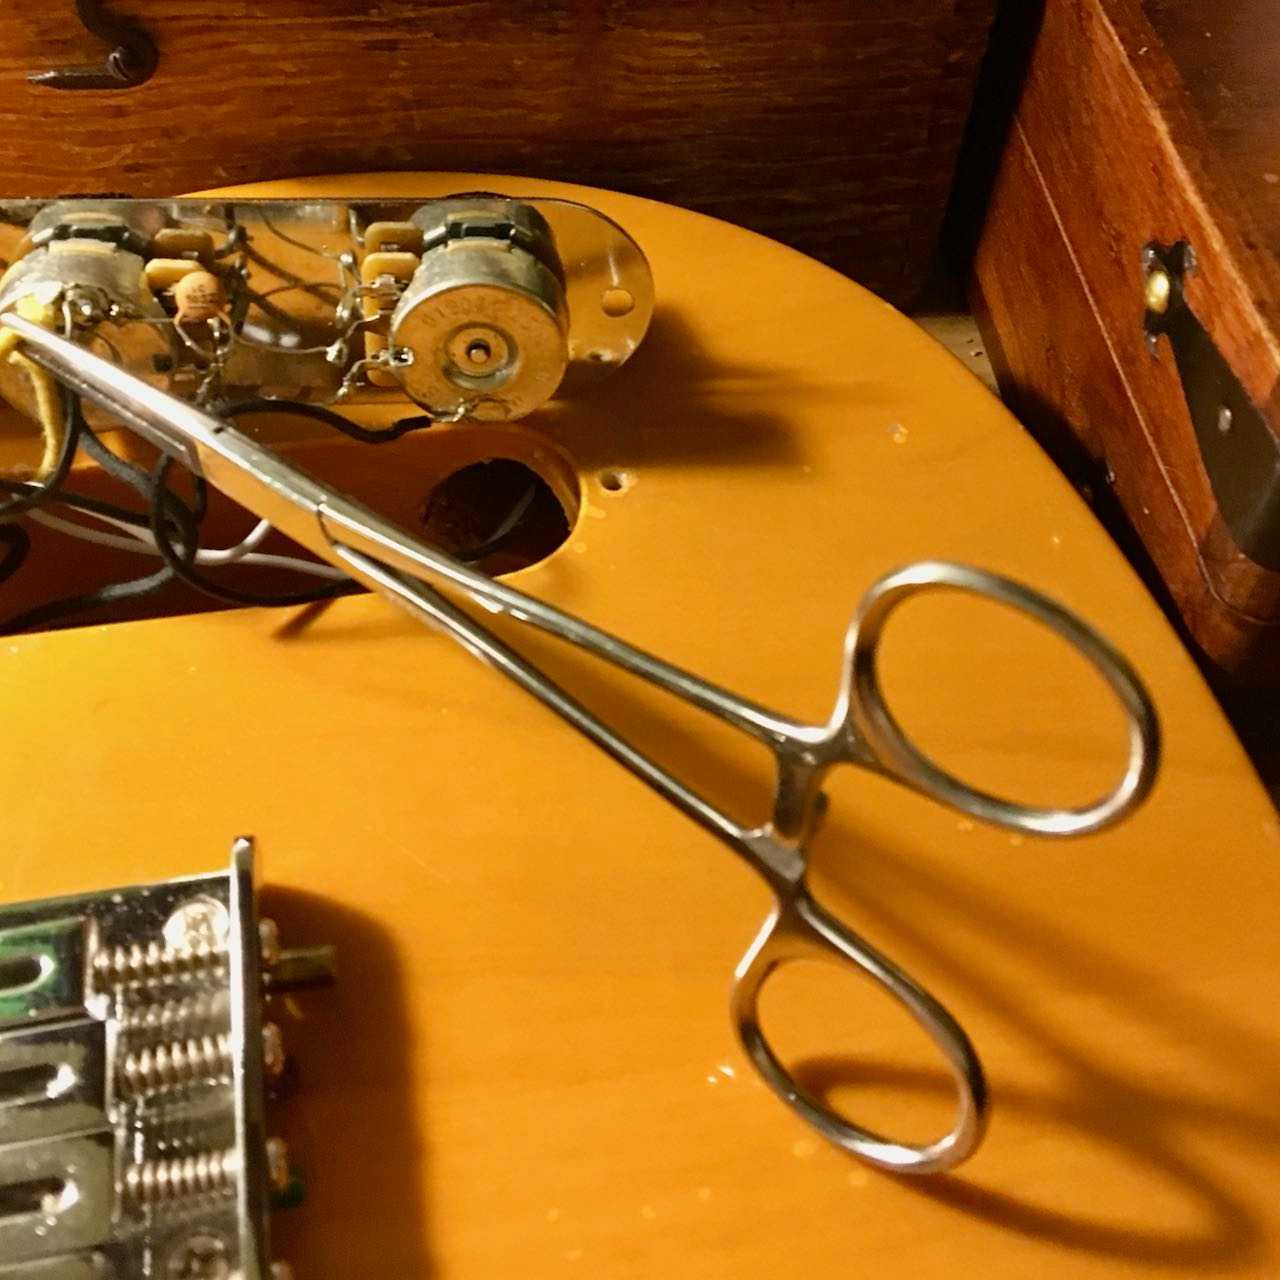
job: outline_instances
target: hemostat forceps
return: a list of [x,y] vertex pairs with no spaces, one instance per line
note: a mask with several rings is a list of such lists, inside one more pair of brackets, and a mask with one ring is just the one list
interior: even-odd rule
[[[1059,837],[1091,832],[1118,821],[1138,805],[1152,785],[1159,754],[1158,726],[1149,697],[1127,662],[1089,626],[1044,596],[1001,576],[958,564],[927,560],[887,574],[869,588],[845,637],[843,682],[827,724],[801,723],[702,680],[575,617],[502,584],[412,537],[368,509],[320,483],[227,423],[146,384],[70,342],[12,314],[0,319],[23,335],[29,355],[72,389],[97,404],[297,542],[454,639],[527,690],[747,861],[766,881],[776,898],[772,911],[736,970],[731,1006],[734,1026],[750,1059],[774,1092],[826,1138],[873,1165],[901,1172],[927,1173],[952,1168],[973,1151],[983,1135],[988,1098],[980,1063],[966,1033],[947,1010],[901,969],[817,904],[806,886],[807,847],[822,811],[821,784],[829,769],[845,762],[885,775],[955,810],[1013,830]],[[1107,796],[1080,808],[1032,808],[977,791],[940,769],[909,740],[887,707],[877,672],[877,647],[893,609],[916,593],[937,588],[973,593],[1021,610],[1072,644],[1104,678],[1121,702],[1128,720],[1128,757],[1121,780]],[[778,966],[802,957],[842,961],[892,992],[936,1043],[954,1075],[959,1105],[952,1130],[924,1146],[897,1142],[845,1120],[796,1082],[765,1039],[757,1016],[761,988]],[[444,596],[438,586],[452,588],[487,609],[539,628],[687,701],[764,743],[776,757],[777,783],[771,820],[758,828],[742,826],[620,736],[496,635]]]

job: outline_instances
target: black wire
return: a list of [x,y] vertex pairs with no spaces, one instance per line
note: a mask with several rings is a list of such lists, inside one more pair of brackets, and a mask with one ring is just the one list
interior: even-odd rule
[[[374,430],[361,427],[326,406],[303,401],[265,397],[248,397],[237,400],[221,402],[212,407],[212,411],[222,417],[232,419],[257,413],[282,413],[305,417],[329,426],[347,436],[363,443],[380,444],[397,440],[414,431],[430,428],[436,421],[429,416],[423,415],[402,419],[389,428]],[[454,552],[457,558],[468,564],[477,563],[502,547],[528,512],[537,494],[537,485],[533,483],[493,533],[482,544]]]
[[[151,514],[143,517],[144,525],[151,523],[157,495],[152,475],[143,468],[123,458],[107,447],[88,424],[82,424],[82,444],[85,451],[108,475],[138,492],[144,499]],[[194,504],[189,507],[168,489],[164,489],[160,501],[164,515],[177,525],[184,542],[194,543],[197,527],[207,513],[207,488],[202,478],[196,477]]]
[[[355,582],[335,582],[317,591],[258,595],[223,587],[208,580],[191,567],[198,544],[198,526],[207,510],[207,485],[197,476],[195,503],[190,508],[164,485],[171,460],[163,458],[154,476],[108,449],[89,427],[82,423],[84,449],[108,474],[141,492],[148,500],[150,519],[85,495],[62,493],[43,495],[45,500],[123,519],[142,528],[149,526],[165,565],[148,575],[33,607],[6,621],[0,631],[14,633],[58,622],[81,613],[154,594],[175,580],[182,580],[203,593],[223,602],[282,605],[311,602],[359,589]],[[30,541],[22,527],[0,525],[0,540],[9,541],[14,548],[0,563],[0,582],[19,567]]]
[[[53,623],[84,612],[153,594],[177,579],[219,602],[240,605],[293,606],[321,601],[363,590],[356,581],[330,582],[321,587],[294,592],[258,593],[217,583],[195,568],[199,528],[208,510],[208,489],[202,477],[195,476],[194,501],[189,507],[166,484],[174,460],[163,456],[151,474],[108,449],[85,420],[79,395],[60,386],[65,416],[65,434],[54,470],[43,482],[0,482],[14,496],[0,506],[0,522],[42,505],[57,504],[123,521],[137,528],[149,527],[165,565],[151,574],[33,607],[0,624],[0,632],[11,633]],[[219,405],[217,411],[225,417],[268,412],[290,413],[323,423],[362,443],[386,443],[433,424],[429,417],[403,419],[389,429],[367,430],[324,406],[297,401],[252,397]],[[150,510],[145,516],[112,503],[63,489],[77,450],[80,446],[110,476],[141,494]],[[475,563],[498,550],[522,521],[536,497],[537,485],[531,485],[489,538],[481,544],[458,553],[460,560]],[[0,544],[6,548],[0,563],[0,584],[16,573],[25,560],[31,543],[25,530],[15,524],[0,523]]]
[[64,490],[53,499],[53,504],[62,504],[79,511],[105,516],[143,530],[149,526],[149,515],[144,512],[136,512],[113,503],[80,493]]
[[24,563],[30,547],[30,540],[26,530],[19,524],[2,524],[0,528],[0,542],[5,548],[3,559],[0,559],[0,584],[8,580]]
[[247,397],[239,400],[216,403],[210,410],[219,416],[232,419],[242,416],[265,413],[281,413],[304,417],[324,424],[359,442],[373,444],[390,443],[411,432],[433,426],[434,420],[425,415],[402,419],[388,428],[373,430],[362,427],[326,406],[302,401],[264,397]]
[[183,537],[180,546],[175,543],[163,517],[163,495],[169,493],[166,487],[167,477],[174,460],[167,456],[162,456],[150,478],[154,494],[151,529],[156,545],[169,568],[178,579],[211,597],[226,603],[241,605],[291,606],[331,599],[365,589],[353,581],[332,581],[321,587],[293,592],[263,593],[247,591],[215,582],[193,566],[198,545],[196,539]]
[[[194,503],[189,507],[166,487],[157,484],[149,472],[116,454],[105,445],[86,423],[82,429],[84,450],[109,475],[139,492],[149,509],[146,523],[155,538],[165,564],[164,577],[156,574],[133,580],[133,584],[145,593],[158,589],[171,579],[184,577],[164,553],[164,546],[173,547],[173,537],[194,556],[199,540],[199,527],[207,511],[207,487],[202,477],[196,477]],[[189,582],[198,589],[205,590],[199,583]],[[154,578],[158,579],[153,586],[150,581]]]
[[[112,503],[84,494],[63,488],[47,497],[43,506],[64,506],[77,511],[104,516],[141,529],[149,528],[149,518],[147,514],[133,511]],[[16,482],[0,479],[0,491],[19,493],[33,491],[39,487],[30,482]]]
[[[122,520],[138,528],[149,527],[165,565],[160,570],[136,579],[37,606],[9,619],[0,630],[18,631],[64,619],[74,614],[150,594],[176,579],[223,603],[262,605],[294,605],[326,599],[360,589],[355,582],[331,582],[320,588],[294,592],[256,593],[218,584],[194,568],[199,526],[207,512],[207,484],[197,475],[193,505],[187,506],[165,484],[172,460],[164,457],[152,474],[110,450],[84,420],[80,398],[68,389],[60,389],[67,411],[67,434],[55,471],[41,484],[0,482],[6,488],[18,491],[15,497],[0,507],[0,515],[17,514],[40,505],[57,503]],[[61,490],[78,445],[110,476],[138,492],[147,501],[148,516],[84,495]],[[29,546],[29,537],[20,527],[0,524],[0,536],[11,548],[0,564],[0,583],[19,568]],[[315,411],[319,406],[302,406]]]
[[[145,522],[135,513],[83,496],[60,491],[77,443],[112,476],[140,492],[149,501],[153,492],[147,472],[110,451],[84,420],[80,397],[65,387],[61,392],[67,407],[67,436],[73,442],[70,451],[65,446],[54,474],[41,486],[30,486],[15,502],[27,499],[26,507],[59,503],[112,515],[145,528]],[[0,629],[10,634],[48,625],[85,612],[154,594],[173,581],[176,576],[167,564],[150,574],[35,606],[7,620]],[[160,514],[152,514],[161,525],[168,519],[186,541],[195,542],[198,516],[167,490]],[[203,509],[203,494],[199,506]]]
[[82,613],[127,600],[142,598],[155,593],[173,581],[176,575],[166,566],[151,574],[121,583],[110,584],[96,590],[50,602],[27,610],[7,620],[0,628],[0,633],[10,634],[48,625]]
[[70,471],[85,425],[78,395],[59,387],[63,405],[64,436],[53,471],[41,481],[24,486],[24,490],[0,505],[0,520],[8,520],[49,500],[65,481]]
[[[20,510],[41,505],[60,505],[125,523],[139,529],[149,529],[150,511],[138,512],[108,501],[54,484],[52,475],[47,482],[12,481],[0,477],[0,490],[22,495],[26,500]],[[76,430],[78,444],[109,475],[137,491],[150,504],[153,494],[153,483],[149,473],[110,450],[83,417],[78,396],[63,390],[78,419]],[[176,522],[185,526],[188,519],[202,520],[207,503],[207,492],[202,480],[197,482],[195,508],[188,508],[170,491],[166,491],[166,505]],[[0,518],[7,508],[0,505]]]

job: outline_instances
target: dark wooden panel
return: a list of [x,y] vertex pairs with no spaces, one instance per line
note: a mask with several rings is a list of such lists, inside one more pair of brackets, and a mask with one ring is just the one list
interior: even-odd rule
[[[972,299],[976,316],[1007,402],[1064,470],[1092,496],[1095,506],[1159,594],[1182,617],[1202,648],[1218,660],[1266,677],[1268,642],[1277,630],[1216,599],[1201,561],[1198,538],[1173,488],[1166,483],[1161,456],[1101,324],[1023,130],[1015,124],[991,199],[976,266]],[[1107,497],[1113,492],[1121,511]]]
[[[1276,90],[1280,69],[1280,4],[1267,0],[1145,0],[1145,11],[1192,102],[1195,117],[1203,127],[1212,147],[1206,159],[1213,180],[1223,183],[1223,197],[1234,205],[1235,216],[1252,231],[1250,249],[1274,267],[1280,252],[1280,94]],[[1275,324],[1280,296],[1263,300]]]
[[1275,246],[1264,241],[1238,189],[1230,158],[1217,148],[1175,61],[1138,0],[1047,0],[996,196],[975,266],[978,288],[987,309],[989,337],[1006,352],[1006,382],[1015,396],[1069,427],[1115,478],[1115,490],[1197,640],[1212,658],[1239,673],[1280,676],[1280,577],[1243,556],[1227,534],[1205,472],[1172,354],[1164,341],[1154,358],[1144,346],[1141,251],[1147,242],[1188,240],[1197,248],[1200,266],[1187,285],[1187,298],[1255,402],[1275,415],[1280,405],[1280,347],[1271,319],[1280,288]]
[[573,179],[669,200],[743,223],[821,257],[898,302],[909,299],[921,282],[933,248],[995,0],[814,0],[802,6],[760,0],[552,0],[269,0],[131,0],[115,8],[138,17],[161,45],[161,68],[151,82],[130,92],[71,94],[28,86],[27,71],[101,57],[102,47],[75,27],[73,0],[0,7],[0,122],[6,141],[2,187],[13,195],[108,189],[151,195],[275,176],[378,169],[477,169]]

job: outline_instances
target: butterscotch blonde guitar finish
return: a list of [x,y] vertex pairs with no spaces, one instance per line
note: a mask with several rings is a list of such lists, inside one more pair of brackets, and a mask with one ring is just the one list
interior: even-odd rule
[[[718,222],[635,199],[521,179],[396,175],[256,187],[251,194],[435,194],[484,186],[586,199],[619,220],[651,255],[660,304],[648,342],[616,377],[509,430],[427,432],[382,449],[304,440],[295,455],[392,515],[411,521],[441,469],[495,454],[522,458],[548,478],[574,517],[570,541],[514,582],[711,678],[797,715],[825,717],[837,689],[841,639],[855,600],[879,573],[916,557],[958,558],[1013,576],[1062,600],[1119,644],[1151,685],[1167,737],[1164,775],[1139,815],[1105,835],[1052,843],[985,828],[851,769],[832,777],[830,816],[814,850],[818,896],[942,997],[971,1032],[991,1077],[994,1121],[979,1154],[953,1175],[911,1182],[873,1173],[819,1140],[756,1081],[734,1041],[725,1005],[730,969],[762,918],[765,890],[725,850],[543,710],[455,647],[367,597],[308,612],[229,612],[23,636],[0,646],[9,764],[0,777],[7,831],[0,897],[16,901],[219,866],[236,833],[258,837],[272,910],[290,939],[337,942],[341,982],[327,997],[280,1011],[302,1085],[279,1119],[311,1192],[304,1207],[276,1220],[278,1252],[312,1277],[734,1280],[869,1276],[1003,1280],[1276,1273],[1280,1176],[1280,830],[1266,796],[1179,642],[1116,549],[1063,479],[977,380],[914,325],[845,279],[788,250]],[[1123,759],[1117,714],[1098,681],[1055,640],[991,604],[946,598],[910,606],[887,637],[886,683],[905,724],[949,766],[1031,802],[1081,802],[1105,787]],[[764,1012],[808,1082],[860,1119],[917,1141],[942,1130],[951,1098],[945,1071],[906,1016],[852,977],[786,972]],[[745,816],[765,812],[768,762],[684,708],[532,636],[517,641],[613,722]]]

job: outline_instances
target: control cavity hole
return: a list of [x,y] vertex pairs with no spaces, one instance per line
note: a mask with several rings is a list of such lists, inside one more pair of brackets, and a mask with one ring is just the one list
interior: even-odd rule
[[576,512],[570,509],[544,477],[527,464],[513,458],[493,457],[460,466],[431,488],[423,501],[420,518],[428,540],[446,551],[495,575],[511,573],[545,560],[568,540]]

